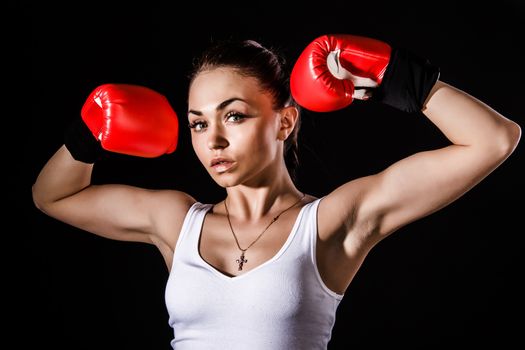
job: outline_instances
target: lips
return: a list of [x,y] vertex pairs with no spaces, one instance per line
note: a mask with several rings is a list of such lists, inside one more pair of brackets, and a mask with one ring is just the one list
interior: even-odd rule
[[218,158],[213,158],[211,162],[210,163],[210,167],[220,172],[228,170],[232,165],[234,161],[228,158],[220,157],[216,157]]
[[211,168],[212,167],[223,164],[233,163],[233,160],[227,158],[221,157],[216,157],[218,158],[213,158],[210,164]]

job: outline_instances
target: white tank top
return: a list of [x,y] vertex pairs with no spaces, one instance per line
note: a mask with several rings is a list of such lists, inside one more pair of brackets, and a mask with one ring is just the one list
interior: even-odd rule
[[322,281],[316,265],[317,213],[320,198],[303,206],[286,241],[280,250],[268,261],[239,276],[229,277],[219,271],[205,261],[198,252],[199,240],[205,215],[212,208],[212,204],[194,203],[187,213],[177,242],[171,270],[165,290],[165,299],[169,316],[169,324],[174,331],[171,347],[177,350],[247,350],[297,350],[326,349],[331,336],[337,308],[343,296],[330,290]]

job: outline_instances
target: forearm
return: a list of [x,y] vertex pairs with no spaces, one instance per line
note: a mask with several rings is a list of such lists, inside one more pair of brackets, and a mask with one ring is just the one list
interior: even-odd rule
[[430,93],[422,111],[443,133],[454,145],[477,147],[481,149],[504,154],[510,154],[519,140],[521,131],[519,126],[514,122],[506,118],[484,103],[464,92],[439,80]]
[[36,206],[43,210],[45,206],[74,194],[89,186],[93,167],[93,164],[89,164],[78,161],[73,158],[65,146],[62,146],[48,161],[42,169],[37,178],[32,188],[33,199]]

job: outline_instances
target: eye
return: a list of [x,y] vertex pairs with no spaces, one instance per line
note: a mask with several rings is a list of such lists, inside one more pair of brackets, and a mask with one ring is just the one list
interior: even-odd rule
[[191,123],[188,125],[189,128],[194,130],[195,132],[199,132],[203,130],[206,126],[207,125],[203,122],[200,121],[196,121]]
[[243,120],[246,116],[243,114],[235,111],[231,111],[226,114],[226,118],[230,121],[235,122],[239,122]]

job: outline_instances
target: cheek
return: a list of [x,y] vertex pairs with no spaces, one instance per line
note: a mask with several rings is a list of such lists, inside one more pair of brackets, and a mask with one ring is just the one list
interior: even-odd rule
[[[225,153],[235,157],[240,160],[258,162],[264,161],[266,158],[273,159],[277,144],[275,132],[267,125],[253,125],[253,127],[245,128],[240,128],[236,130],[232,130],[225,135],[223,135],[227,141],[228,145]],[[203,135],[192,135],[191,140],[194,152],[202,163],[207,163],[209,159],[205,158],[210,156],[208,146],[207,138]]]
[[264,128],[256,128],[250,129],[236,135],[237,141],[236,143],[241,146],[246,150],[246,156],[260,159],[263,156],[267,154],[271,154],[273,150],[274,144],[272,136],[272,131],[268,127]]

